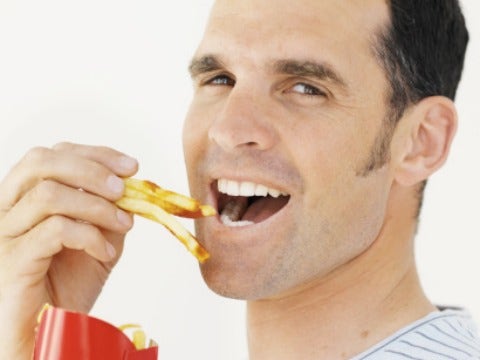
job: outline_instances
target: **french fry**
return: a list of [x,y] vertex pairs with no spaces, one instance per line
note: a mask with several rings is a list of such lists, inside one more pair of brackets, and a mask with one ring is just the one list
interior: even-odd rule
[[184,217],[193,218],[215,215],[216,211],[210,206],[201,204],[196,200],[186,196],[167,190],[161,188],[152,182],[129,178],[125,180],[125,189],[124,196],[116,202],[116,205],[123,209],[160,223],[164,226],[185,245],[186,248],[202,263],[209,258],[209,254],[198,242],[195,237],[178,222],[172,215],[176,215]]
[[[118,327],[121,331],[126,332],[126,330],[134,329],[131,336],[131,340],[137,350],[142,350],[146,348],[147,348],[146,340],[146,335],[139,325],[135,324],[125,324]],[[150,343],[148,347],[150,347],[151,343]]]
[[[129,191],[133,196],[133,192],[136,191],[143,193],[143,198],[156,204],[169,213],[178,216],[190,218],[196,218],[215,215],[216,213],[215,209],[208,205],[202,205],[199,201],[181,194],[168,190],[164,189],[152,182],[145,180],[140,180],[132,178],[128,178],[124,180],[126,188],[126,197]],[[134,197],[139,196],[138,192]]]

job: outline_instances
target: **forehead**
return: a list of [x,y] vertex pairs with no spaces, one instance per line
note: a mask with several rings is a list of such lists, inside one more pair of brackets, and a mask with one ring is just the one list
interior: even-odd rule
[[388,8],[385,0],[237,0],[217,0],[214,5],[206,29],[205,34],[197,53],[225,54],[231,56],[248,59],[253,62],[264,63],[274,58],[297,58],[314,59],[319,57],[326,61],[338,63],[343,62],[346,68],[363,57],[373,59],[372,48],[373,35],[388,21]]
[[273,26],[278,29],[298,28],[302,23],[306,29],[315,24],[320,26],[325,25],[345,30],[368,30],[376,27],[388,18],[388,9],[387,0],[294,0],[216,0],[212,8],[210,20],[224,20],[228,22],[236,18],[253,23],[260,21],[264,27]]

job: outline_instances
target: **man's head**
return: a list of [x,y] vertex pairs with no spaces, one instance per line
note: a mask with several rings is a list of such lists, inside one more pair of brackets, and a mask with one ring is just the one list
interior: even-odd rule
[[[215,291],[228,296],[251,299],[279,296],[302,288],[339,268],[372,246],[396,211],[414,212],[395,189],[413,187],[443,163],[454,130],[455,115],[450,102],[442,98],[406,111],[410,104],[421,100],[408,97],[403,110],[392,110],[395,97],[392,86],[399,79],[406,80],[406,90],[410,81],[400,75],[399,66],[392,64],[385,39],[393,35],[387,29],[396,22],[391,22],[389,5],[381,0],[356,1],[280,0],[264,1],[246,0],[238,1],[220,0],[215,3],[205,34],[190,67],[195,85],[195,95],[185,123],[184,138],[186,160],[192,195],[216,206],[223,217],[201,220],[196,225],[198,235],[213,256],[201,269],[206,281]],[[419,120],[427,117],[445,119],[435,135],[420,133],[431,125]],[[386,121],[405,113],[407,118],[396,126],[387,126]],[[389,69],[395,77],[393,82]]]

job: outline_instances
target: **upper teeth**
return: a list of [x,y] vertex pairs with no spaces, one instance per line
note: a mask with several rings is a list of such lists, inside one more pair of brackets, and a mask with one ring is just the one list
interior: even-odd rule
[[276,198],[282,195],[288,195],[276,189],[270,188],[264,185],[260,184],[256,184],[252,182],[240,182],[231,180],[223,179],[218,179],[218,191],[221,193],[227,194],[231,196],[260,196],[264,197],[268,195]]

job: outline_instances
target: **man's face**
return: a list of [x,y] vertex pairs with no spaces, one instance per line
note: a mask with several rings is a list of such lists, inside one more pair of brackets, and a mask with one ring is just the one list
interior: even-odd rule
[[376,239],[383,225],[392,177],[389,164],[366,175],[362,170],[368,162],[385,120],[387,80],[372,51],[373,34],[387,21],[387,5],[381,0],[354,1],[284,0],[219,0],[215,4],[203,39],[191,65],[195,88],[194,98],[184,126],[184,150],[192,195],[216,207],[222,216],[199,220],[196,224],[197,235],[212,255],[202,267],[202,273],[210,288],[223,295],[252,300],[286,295],[309,286],[363,252]]

